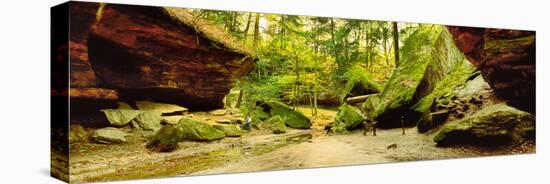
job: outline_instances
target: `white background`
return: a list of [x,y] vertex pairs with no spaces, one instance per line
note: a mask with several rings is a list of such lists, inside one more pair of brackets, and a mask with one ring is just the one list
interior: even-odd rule
[[[348,183],[521,183],[548,183],[550,158],[548,143],[548,124],[549,116],[545,108],[549,103],[548,86],[544,84],[550,79],[549,56],[545,51],[549,51],[549,5],[542,0],[501,1],[463,0],[444,1],[438,0],[378,0],[370,2],[357,0],[187,0],[174,1],[165,0],[106,0],[110,2],[233,10],[354,18],[476,26],[537,30],[537,112],[537,153],[529,155],[463,159],[439,161],[430,161],[314,169],[189,177],[181,177],[165,179],[136,180],[122,183],[254,183],[333,183],[337,184]],[[0,30],[0,168],[0,183],[61,183],[49,177],[49,14],[49,8],[64,1],[58,0],[25,1],[7,0],[1,3]]]

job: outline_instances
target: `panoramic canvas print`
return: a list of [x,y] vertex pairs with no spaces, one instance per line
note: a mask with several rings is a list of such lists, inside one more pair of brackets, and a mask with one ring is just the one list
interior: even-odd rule
[[82,2],[69,2],[51,8],[51,176],[73,183],[246,172],[461,158],[532,153],[536,152],[535,103],[535,31],[455,26],[249,12],[243,12]]

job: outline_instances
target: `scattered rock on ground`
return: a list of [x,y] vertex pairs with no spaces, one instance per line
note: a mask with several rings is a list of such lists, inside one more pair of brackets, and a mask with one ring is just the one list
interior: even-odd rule
[[85,130],[84,127],[78,124],[72,124],[70,125],[69,138],[69,143],[82,142],[87,141],[88,139],[88,134]]
[[126,142],[126,138],[129,134],[119,129],[112,127],[105,127],[107,128],[103,128],[95,130],[93,137],[92,135],[93,140],[99,143],[106,144],[117,144]]
[[216,109],[218,110],[209,111],[210,114],[217,116],[223,116],[227,114],[227,110],[223,109]]
[[224,119],[216,119],[215,121],[216,123],[225,124],[230,124],[233,122],[229,119],[222,118]]
[[179,122],[180,119],[184,118],[184,116],[162,116],[162,118],[161,122],[164,123],[168,124],[175,125]]
[[397,148],[397,144],[390,144],[392,145],[388,145],[387,148],[388,149],[396,149]]
[[127,125],[130,121],[137,117],[142,112],[138,110],[124,109],[104,109],[102,110],[101,110],[106,116],[111,125],[116,126],[123,126]]
[[148,148],[155,151],[163,152],[167,152],[175,150],[177,147],[182,135],[179,129],[178,129],[173,126],[169,125],[167,126],[163,126],[152,138],[146,146]]
[[230,119],[231,124],[243,124],[245,120],[245,119],[241,117],[238,117]]
[[161,114],[160,112],[152,111],[145,111],[139,115],[132,121],[132,125],[136,128],[140,130],[156,131],[160,129],[161,127]]
[[147,101],[136,101],[135,103],[139,110],[148,111],[152,111],[159,112],[163,114],[183,114],[189,110],[187,108],[172,104],[160,103],[153,102]]
[[221,131],[225,134],[226,137],[239,137],[244,133],[242,129],[238,125],[224,124],[215,124],[217,125],[213,125],[213,127]]
[[290,127],[292,128],[307,129],[311,126],[311,121],[304,115],[300,112],[296,111],[284,104],[280,102],[274,101],[268,101],[266,102],[259,102],[258,104],[262,107],[264,112],[268,113],[271,117],[278,115],[282,117],[281,118],[285,119],[285,124]]
[[266,129],[271,131],[275,134],[287,133],[286,132],[287,130],[284,119],[281,116],[277,115],[276,115],[259,124],[259,127],[262,129]]
[[515,144],[534,138],[535,126],[535,119],[532,114],[519,110],[509,106],[504,103],[498,103],[500,104],[491,105],[486,107],[472,115],[446,124],[438,131],[434,138],[434,140],[438,146],[447,146],[457,144],[468,144],[494,146],[502,145]]
[[221,131],[211,126],[211,125],[194,120],[186,118],[182,118],[176,126],[182,133],[182,138],[189,140],[198,141],[211,141],[221,139],[225,137],[225,134]]
[[456,91],[456,97],[458,98],[462,98],[471,96],[482,93],[482,92],[486,90],[490,90],[490,88],[489,84],[485,81],[481,75],[477,75],[475,78],[469,81],[462,87],[457,90]]
[[332,132],[337,133],[342,133],[347,131],[348,130],[352,130],[357,128],[361,126],[362,123],[366,118],[358,108],[347,104],[343,104],[343,105],[339,107],[336,118],[336,121],[334,125],[331,129]]

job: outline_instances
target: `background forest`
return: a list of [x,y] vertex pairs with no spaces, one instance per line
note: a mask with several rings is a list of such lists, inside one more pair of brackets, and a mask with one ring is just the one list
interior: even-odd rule
[[347,96],[381,92],[384,85],[388,80],[399,61],[399,47],[419,26],[418,24],[332,18],[285,15],[205,10],[194,10],[195,15],[202,19],[207,19],[221,27],[247,46],[253,49],[259,59],[255,71],[239,81],[237,87],[233,89],[226,99],[226,106],[238,107],[251,102],[277,99],[281,100],[295,108],[300,105],[306,105],[312,107],[312,115],[316,115],[318,106],[338,106]]

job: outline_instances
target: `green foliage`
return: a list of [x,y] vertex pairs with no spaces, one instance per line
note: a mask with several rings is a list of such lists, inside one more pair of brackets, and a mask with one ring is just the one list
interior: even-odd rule
[[368,73],[367,73],[365,69],[360,67],[353,67],[346,71],[343,75],[340,80],[344,82],[343,87],[337,88],[338,90],[337,94],[339,94],[340,100],[343,101],[349,96],[352,91],[359,94],[354,95],[363,95],[382,92],[383,88],[381,85],[374,81],[372,76]]

